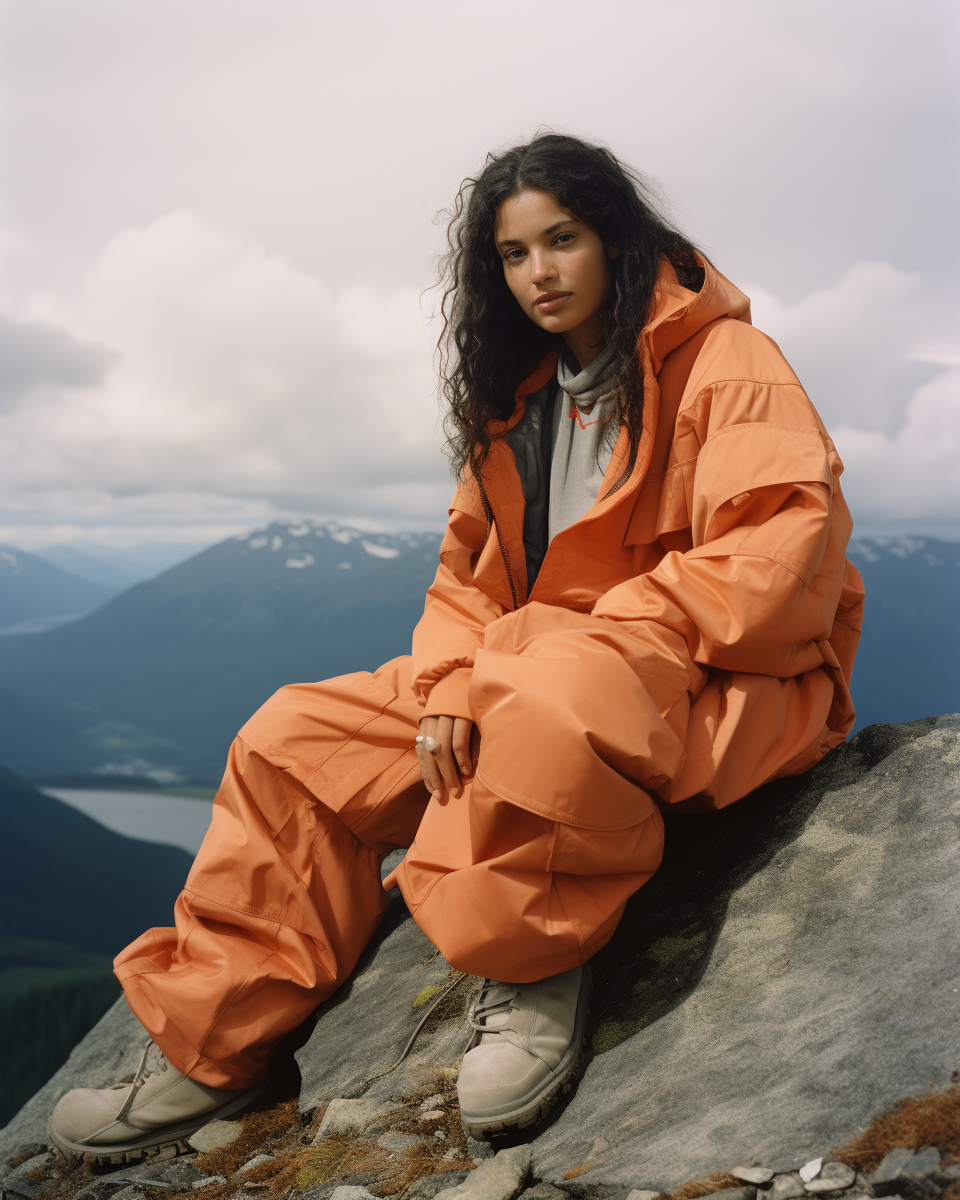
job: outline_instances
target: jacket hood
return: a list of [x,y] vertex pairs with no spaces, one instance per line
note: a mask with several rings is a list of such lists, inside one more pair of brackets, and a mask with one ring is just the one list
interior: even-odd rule
[[724,316],[750,322],[750,302],[748,297],[714,268],[709,261],[697,255],[697,261],[706,274],[700,292],[690,291],[679,283],[675,269],[667,260],[663,260],[654,293],[653,315],[641,333],[640,344],[645,368],[658,372],[666,356],[712,321]]

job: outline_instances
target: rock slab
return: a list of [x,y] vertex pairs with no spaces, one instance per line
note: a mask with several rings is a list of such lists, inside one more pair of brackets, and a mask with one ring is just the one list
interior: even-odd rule
[[671,1191],[685,1181],[747,1161],[788,1172],[852,1138],[894,1100],[948,1084],[957,1065],[960,968],[960,716],[865,729],[802,777],[774,782],[717,814],[674,815],[667,820],[665,861],[661,870],[631,901],[612,942],[595,959],[594,1054],[571,1104],[534,1142],[533,1174],[554,1183],[588,1160],[594,1139],[603,1134],[611,1145],[575,1182],[579,1189],[598,1185]]

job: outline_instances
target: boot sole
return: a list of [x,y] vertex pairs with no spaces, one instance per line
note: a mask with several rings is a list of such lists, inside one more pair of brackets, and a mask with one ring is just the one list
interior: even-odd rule
[[70,1166],[79,1163],[104,1166],[130,1164],[156,1158],[167,1160],[193,1151],[186,1140],[208,1123],[234,1116],[242,1112],[262,1095],[266,1085],[262,1084],[254,1088],[245,1090],[234,1100],[196,1119],[161,1127],[138,1138],[120,1143],[91,1146],[71,1141],[54,1130],[49,1122],[46,1130],[53,1146]]
[[514,1110],[486,1117],[461,1113],[462,1126],[469,1137],[480,1140],[516,1129],[524,1129],[543,1120],[562,1094],[569,1094],[578,1081],[583,1069],[586,1038],[583,1032],[590,995],[592,980],[588,974],[586,987],[582,987],[575,1022],[574,1035],[566,1055],[558,1066],[556,1076],[536,1095]]

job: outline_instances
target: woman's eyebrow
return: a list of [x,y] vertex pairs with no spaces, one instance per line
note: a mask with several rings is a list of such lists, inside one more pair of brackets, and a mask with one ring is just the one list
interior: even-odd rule
[[[578,218],[570,217],[555,223],[543,231],[540,236],[547,236],[558,230],[565,225],[573,223],[580,223]],[[518,239],[501,239],[497,244],[502,247],[523,245],[522,241]]]

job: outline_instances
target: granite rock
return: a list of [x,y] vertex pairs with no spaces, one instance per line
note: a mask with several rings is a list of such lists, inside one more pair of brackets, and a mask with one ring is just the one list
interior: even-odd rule
[[391,1130],[378,1137],[376,1142],[377,1146],[392,1154],[401,1153],[413,1146],[428,1144],[428,1139],[405,1133]]
[[190,1146],[196,1151],[207,1153],[233,1144],[240,1136],[242,1132],[242,1121],[213,1120],[200,1128],[187,1139]]
[[75,1192],[74,1200],[112,1200],[122,1191],[133,1187],[141,1196],[145,1188],[174,1192],[192,1190],[195,1184],[202,1181],[209,1182],[211,1177],[196,1167],[193,1155],[174,1159],[156,1158],[98,1176]]
[[45,1181],[41,1179],[31,1179],[30,1176],[49,1168],[53,1162],[53,1157],[45,1151],[30,1158],[6,1174],[3,1180],[3,1193],[6,1200],[30,1200],[43,1194]]
[[739,1180],[745,1183],[756,1185],[763,1185],[773,1180],[774,1172],[768,1168],[753,1166],[738,1166],[731,1169],[730,1173]]
[[601,1133],[611,1145],[576,1181],[577,1189],[621,1186],[671,1191],[686,1181],[751,1160],[783,1173],[848,1140],[895,1100],[949,1084],[957,1062],[955,989],[960,987],[960,861],[955,852],[960,828],[960,717],[948,715],[898,726],[870,726],[803,776],[774,782],[717,814],[666,814],[665,860],[658,874],[632,898],[613,940],[594,960],[593,1056],[569,1105],[533,1142],[533,1175],[556,1184],[587,1161],[589,1147]]
[[805,1195],[805,1186],[798,1172],[779,1174],[774,1177],[769,1200],[794,1200]]
[[[447,1191],[451,1190],[463,1182],[468,1176],[470,1172],[461,1170],[438,1173],[423,1177],[412,1185],[405,1193],[404,1200],[432,1200],[442,1191]],[[569,1200],[566,1196],[560,1200]]]
[[331,1200],[377,1200],[365,1187],[359,1186],[339,1186],[332,1191],[331,1196]]
[[364,1133],[369,1129],[390,1109],[390,1105],[370,1098],[352,1099],[337,1098],[329,1102],[314,1141],[319,1142],[333,1134]]
[[305,1113],[336,1098],[402,1099],[437,1076],[429,1068],[456,1068],[468,1038],[462,1019],[472,982],[468,976],[443,1006],[417,1041],[414,1052],[400,1067],[367,1085],[371,1077],[394,1065],[420,1020],[448,982],[448,966],[409,915],[399,894],[391,900],[386,916],[353,975],[318,1011],[318,1019],[312,1035],[296,1055],[302,1078],[300,1106]]
[[816,1194],[847,1189],[855,1182],[856,1173],[853,1168],[841,1162],[825,1162],[817,1175],[804,1184],[806,1193]]
[[274,1156],[266,1153],[258,1153],[242,1165],[235,1173],[235,1178],[242,1178],[259,1166],[266,1162],[274,1161]]
[[530,1170],[531,1158],[530,1146],[520,1145],[499,1151],[494,1157],[483,1162],[477,1167],[457,1186],[438,1192],[437,1196],[443,1200],[512,1200],[521,1190]]

